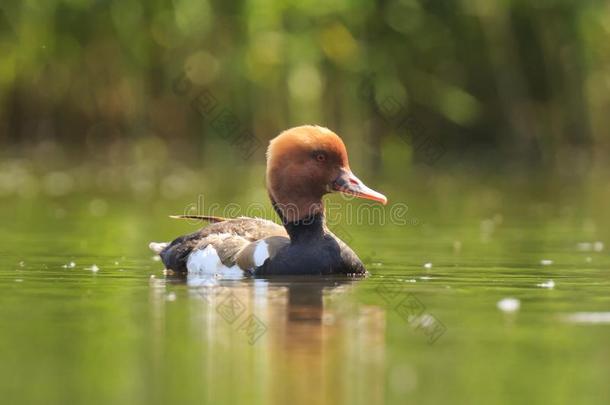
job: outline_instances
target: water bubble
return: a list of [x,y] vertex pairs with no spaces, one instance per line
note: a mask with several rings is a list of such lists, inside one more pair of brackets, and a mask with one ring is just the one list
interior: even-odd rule
[[166,295],[166,300],[170,302],[171,302],[175,301],[177,297],[175,292],[171,292]]
[[576,313],[569,314],[564,317],[564,320],[572,323],[593,324],[610,324],[610,312],[578,312]]
[[546,266],[552,265],[554,263],[553,260],[547,259],[542,259],[540,262],[541,265]]
[[548,281],[541,283],[537,284],[538,288],[539,287],[545,288],[552,289],[555,287],[555,282],[552,280],[548,280]]
[[503,298],[502,300],[498,301],[497,306],[497,308],[506,313],[512,313],[518,311],[520,307],[520,300],[513,298]]
[[599,252],[603,251],[605,246],[603,242],[601,241],[597,241],[593,242],[580,242],[577,244],[577,248],[579,251],[588,252],[592,251]]
[[90,271],[94,273],[97,273],[100,269],[97,265],[93,264],[92,266],[85,268],[85,269]]
[[432,263],[428,262],[426,263],[422,266],[426,269],[431,269],[432,267]]
[[63,265],[62,267],[65,268],[75,268],[76,266],[75,262],[72,261],[68,263]]

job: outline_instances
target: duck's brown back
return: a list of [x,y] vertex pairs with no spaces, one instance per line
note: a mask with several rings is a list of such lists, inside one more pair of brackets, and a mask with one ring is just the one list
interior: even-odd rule
[[230,268],[235,266],[244,271],[253,270],[267,252],[267,257],[274,255],[276,251],[290,242],[287,233],[283,227],[271,221],[257,218],[240,217],[221,221],[211,224],[193,233],[179,237],[170,243],[159,253],[166,268],[177,272],[200,271],[220,265]]

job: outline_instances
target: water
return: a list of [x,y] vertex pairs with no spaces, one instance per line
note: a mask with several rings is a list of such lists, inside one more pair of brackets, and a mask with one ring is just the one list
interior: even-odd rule
[[[341,218],[331,226],[360,254],[372,275],[362,280],[336,278],[211,280],[167,278],[147,247],[148,241],[168,239],[196,228],[194,224],[166,219],[199,198],[187,192],[172,199],[150,194],[77,191],[53,197],[42,193],[0,198],[2,228],[0,232],[0,391],[3,403],[87,404],[194,403],[432,404],[571,403],[606,404],[610,399],[610,325],[609,220],[605,210],[610,188],[602,176],[568,181],[533,176],[497,179],[486,177],[428,175],[379,186],[394,201],[408,204],[406,224],[348,219],[347,205],[360,205],[334,197],[329,201],[341,204]],[[208,201],[217,196],[219,203],[265,201],[258,179],[234,195],[222,190],[232,188],[219,182],[206,196]]]

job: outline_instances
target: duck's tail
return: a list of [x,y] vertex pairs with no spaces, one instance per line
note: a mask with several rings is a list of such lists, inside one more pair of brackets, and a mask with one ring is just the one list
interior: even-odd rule
[[227,220],[227,218],[219,217],[215,216],[195,215],[170,215],[170,218],[177,219],[192,219],[211,222],[212,223],[222,222]]
[[159,254],[170,244],[168,243],[163,243],[151,242],[149,245],[149,247],[154,253]]
[[[213,223],[222,222],[227,220],[226,218],[214,216],[194,215],[170,215],[170,218],[177,219],[192,219],[202,221],[207,221]],[[149,247],[155,254],[159,254],[171,244],[167,242],[150,242]]]

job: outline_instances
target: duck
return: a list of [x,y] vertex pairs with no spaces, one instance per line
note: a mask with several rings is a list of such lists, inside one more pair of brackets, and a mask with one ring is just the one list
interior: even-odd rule
[[159,255],[167,271],[176,274],[208,274],[219,275],[228,274],[248,276],[351,275],[366,275],[366,267],[353,250],[329,230],[325,221],[323,195],[336,192],[378,202],[384,205],[388,202],[386,196],[366,186],[350,169],[346,146],[340,137],[328,128],[315,125],[302,125],[285,130],[270,141],[267,149],[266,184],[268,196],[281,224],[266,219],[245,217],[229,218],[200,215],[178,215],[173,218],[192,218],[207,221],[208,225],[190,234],[184,235],[165,243],[152,242],[149,246],[152,251]]

